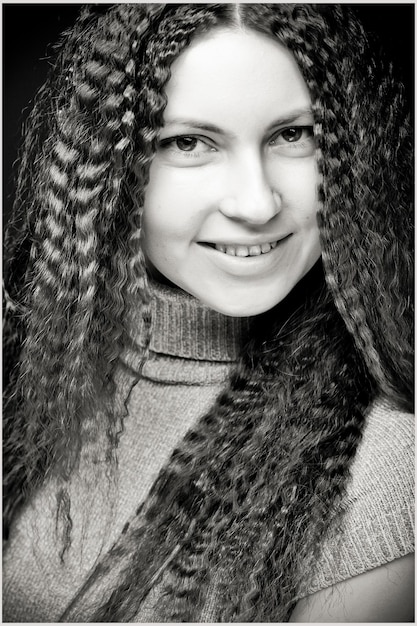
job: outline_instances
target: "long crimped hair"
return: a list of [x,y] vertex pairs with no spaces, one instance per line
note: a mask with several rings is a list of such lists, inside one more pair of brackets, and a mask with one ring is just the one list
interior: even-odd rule
[[91,613],[91,621],[132,621],[152,586],[163,577],[165,586],[155,613],[160,621],[197,621],[210,589],[216,586],[216,621],[285,621],[301,593],[328,525],[337,521],[350,467],[362,435],[368,409],[377,396],[386,396],[392,403],[409,411],[412,405],[412,214],[410,210],[410,137],[402,90],[389,69],[373,58],[363,29],[346,6],[319,4],[122,4],[83,10],[74,28],[64,36],[51,76],[38,95],[26,128],[13,219],[6,236],[5,381],[4,515],[6,531],[22,506],[47,479],[57,478],[57,508],[67,523],[63,550],[71,543],[70,503],[66,485],[82,454],[91,461],[91,473],[103,453],[111,471],[117,472],[117,447],[126,411],[117,407],[115,373],[139,317],[143,319],[150,339],[150,296],[141,244],[141,214],[149,172],[167,100],[164,92],[173,62],[196,36],[219,26],[239,27],[264,33],[291,51],[311,93],[320,180],[318,220],[321,234],[322,262],[277,308],[261,316],[222,394],[174,451],[117,549],[109,553],[79,594],[87,596],[93,580],[118,571],[118,580]]

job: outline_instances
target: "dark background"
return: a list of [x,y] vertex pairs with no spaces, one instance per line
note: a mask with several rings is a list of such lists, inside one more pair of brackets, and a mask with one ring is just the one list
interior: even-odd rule
[[[78,14],[82,4],[33,4],[3,4],[3,194],[4,198],[3,215],[6,222],[10,213],[13,197],[14,163],[20,143],[20,128],[30,109],[31,101],[36,91],[45,79],[53,52],[53,44],[59,40],[61,33],[72,25]],[[350,5],[358,15],[377,46],[392,59],[398,75],[405,83],[412,111],[414,107],[414,4],[359,4]]]

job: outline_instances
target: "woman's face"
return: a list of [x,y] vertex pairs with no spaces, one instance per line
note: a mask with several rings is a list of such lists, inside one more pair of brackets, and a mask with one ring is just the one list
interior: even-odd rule
[[221,29],[196,40],[175,62],[167,89],[168,100],[158,149],[151,168],[144,209],[144,250],[149,266],[156,275],[162,276],[219,312],[232,316],[251,316],[268,310],[282,300],[320,257],[319,231],[316,221],[318,175],[315,162],[310,93],[289,51],[265,36],[254,32]]

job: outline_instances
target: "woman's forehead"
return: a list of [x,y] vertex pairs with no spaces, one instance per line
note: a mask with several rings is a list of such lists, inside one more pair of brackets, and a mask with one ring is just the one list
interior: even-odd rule
[[208,118],[214,123],[222,122],[230,118],[231,123],[246,115],[255,112],[263,116],[285,116],[296,110],[307,110],[310,105],[310,95],[304,80],[291,53],[282,46],[264,35],[250,31],[220,29],[196,39],[173,64],[171,78],[166,87],[168,102],[165,112],[165,123],[170,123],[179,118],[196,117]]

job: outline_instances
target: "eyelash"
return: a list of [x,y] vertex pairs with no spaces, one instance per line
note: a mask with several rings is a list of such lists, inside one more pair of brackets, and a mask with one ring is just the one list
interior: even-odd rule
[[279,148],[280,147],[295,149],[301,149],[305,147],[310,139],[313,139],[313,127],[305,125],[306,126],[290,126],[280,130],[270,141],[269,144],[275,145],[272,143],[275,142],[277,138],[282,137],[284,133],[291,131],[298,131],[302,134],[307,132],[309,133],[307,137],[306,136],[302,142],[301,138],[294,141],[288,141],[283,144],[280,144]]
[[[201,156],[210,152],[217,152],[217,150],[209,141],[206,137],[202,137],[190,134],[191,135],[179,135],[162,140],[159,145],[159,149],[170,149],[175,155],[179,155],[183,158],[201,158]],[[289,149],[301,149],[306,148],[309,144],[309,140],[313,138],[313,127],[307,125],[303,126],[290,126],[282,129],[274,135],[268,143],[271,147],[275,145],[277,150],[280,148]],[[309,136],[302,141],[299,138],[294,141],[289,141],[278,145],[273,143],[286,132],[294,130],[304,133],[308,130]],[[195,148],[189,151],[180,149],[176,143],[180,140],[185,140],[187,139],[195,140],[197,143],[200,142],[205,145],[206,149],[202,151],[195,151]]]
[[188,151],[179,149],[176,144],[179,140],[190,139],[197,141],[197,145],[199,141],[207,147],[202,153],[206,153],[212,151],[216,151],[214,147],[209,145],[207,138],[202,138],[198,136],[192,135],[180,135],[165,139],[160,142],[159,147],[162,149],[171,149],[174,153],[186,158],[197,158],[201,156],[202,152],[196,152],[195,150]]

